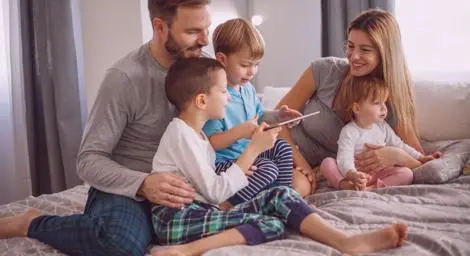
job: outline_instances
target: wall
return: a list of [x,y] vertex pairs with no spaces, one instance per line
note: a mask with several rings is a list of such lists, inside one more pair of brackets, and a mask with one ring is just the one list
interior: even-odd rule
[[259,72],[256,79],[256,88],[261,92],[263,87],[270,86],[278,87],[283,86],[291,87],[294,84],[311,61],[321,56],[321,0],[253,0],[253,14],[263,15],[264,21],[259,28],[266,42],[266,51],[265,56],[259,68]]
[[82,41],[84,76],[84,80],[86,91],[87,107],[89,111],[93,103],[106,70],[116,61],[132,50],[142,44],[142,31],[140,11],[140,2],[133,0],[81,0],[80,10],[81,14]]
[[[93,103],[106,70],[109,67],[120,58],[143,43],[151,39],[152,35],[152,30],[147,8],[147,0],[142,0],[138,1],[132,0],[82,0],[80,5],[81,21],[81,27],[82,45],[79,41],[78,47],[83,53],[83,66],[84,82],[86,90],[87,111],[91,109]],[[242,0],[218,0],[212,2],[211,8],[213,12],[213,24],[210,29],[211,33],[216,25],[227,19],[242,16],[246,16],[248,11],[248,1]],[[211,54],[212,52],[212,46],[208,46],[205,50]]]
[[[267,86],[292,86],[311,61],[321,56],[321,31],[320,0],[296,0],[294,5],[290,0],[213,0],[211,5],[212,15],[212,24],[210,28],[210,34],[214,30],[215,26],[228,19],[238,17],[251,17],[254,13],[264,16],[264,21],[259,28],[264,37],[267,44],[265,57],[260,66],[258,75],[255,82],[260,93]],[[87,105],[89,111],[91,107],[106,69],[116,61],[127,53],[152,37],[152,30],[147,8],[147,0],[134,1],[130,0],[82,0],[80,8],[82,21],[83,53],[84,70]],[[213,54],[211,43],[204,51]]]

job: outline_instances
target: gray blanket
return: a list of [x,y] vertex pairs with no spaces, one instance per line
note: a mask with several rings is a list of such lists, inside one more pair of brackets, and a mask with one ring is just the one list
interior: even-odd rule
[[[380,189],[373,192],[339,191],[329,191],[324,183],[317,194],[310,196],[309,202],[313,204],[320,215],[333,225],[350,233],[376,229],[388,224],[403,222],[409,224],[409,235],[408,240],[401,248],[375,253],[370,255],[470,255],[470,176],[462,176],[444,185],[415,185]],[[271,256],[282,255],[341,255],[338,251],[291,232],[287,239],[256,246],[242,246],[228,247],[209,251],[204,255],[267,255]],[[56,194],[37,197],[0,206],[0,217],[16,214],[24,211],[29,207],[37,207],[49,214],[65,215],[79,212],[83,210],[86,196],[87,187],[79,186],[73,189]],[[23,255],[63,255],[55,250],[39,242],[28,239],[11,239],[0,241],[0,255],[16,256]]]

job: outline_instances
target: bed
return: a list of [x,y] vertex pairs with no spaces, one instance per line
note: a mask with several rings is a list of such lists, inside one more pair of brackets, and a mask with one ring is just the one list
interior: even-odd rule
[[[470,147],[470,140],[468,140],[466,149],[456,147],[452,142],[434,143],[435,148],[454,147],[454,160],[442,166],[434,176],[427,176],[428,172],[417,170],[414,179],[433,180],[440,184],[416,185],[380,189],[370,192],[342,191],[332,191],[319,175],[317,192],[306,199],[314,205],[320,215],[333,225],[350,233],[375,229],[391,223],[403,222],[409,224],[409,235],[405,245],[398,249],[378,252],[370,255],[433,255],[446,256],[470,255],[470,166],[468,162]],[[421,137],[430,141],[442,141],[455,139],[470,139],[470,83],[470,82],[458,82],[446,83],[434,81],[417,81],[415,89],[418,125]],[[278,256],[315,255],[342,255],[338,251],[289,231],[287,239],[272,242],[256,246],[235,246],[208,251],[205,256],[224,255],[263,255]],[[59,193],[34,197],[0,206],[0,218],[21,213],[31,207],[40,208],[44,214],[67,215],[82,212],[85,204],[88,186],[82,185]],[[29,239],[0,240],[0,255],[16,256],[25,255],[64,255],[52,248],[37,241]],[[266,88],[264,92],[263,103],[267,109],[272,108],[288,89]],[[466,162],[466,168],[462,171],[462,167]],[[431,143],[428,149],[432,152]]]
[[[375,229],[390,223],[403,222],[409,224],[409,235],[408,240],[403,247],[392,251],[383,251],[370,255],[470,255],[470,174],[470,168],[467,167],[463,175],[445,184],[437,185],[416,185],[379,189],[372,192],[340,191],[332,191],[323,180],[319,181],[317,193],[308,198],[309,203],[315,205],[319,214],[335,226],[350,233]],[[59,193],[34,197],[29,197],[24,200],[0,206],[0,217],[6,217],[26,211],[30,207],[40,208],[45,214],[67,215],[81,212],[84,208],[88,186],[81,185]],[[223,248],[210,251],[205,254],[209,256],[218,255],[256,255],[267,254],[271,256],[280,255],[303,255],[307,254],[322,255],[341,255],[338,251],[289,231],[287,239],[268,243],[257,246],[239,246]],[[16,256],[25,255],[64,255],[48,246],[32,239],[9,239],[0,241],[0,255]]]

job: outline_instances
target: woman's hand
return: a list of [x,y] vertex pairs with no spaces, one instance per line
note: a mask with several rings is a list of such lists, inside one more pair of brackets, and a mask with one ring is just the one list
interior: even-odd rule
[[402,159],[403,154],[407,154],[402,150],[395,147],[382,146],[378,145],[367,144],[364,146],[367,148],[363,152],[355,156],[355,165],[357,170],[363,172],[368,173],[372,171],[377,171],[387,167],[391,167],[401,162],[400,159]]
[[294,189],[298,192],[304,197],[311,194],[315,192],[316,188],[316,177],[314,171],[309,164],[298,151],[294,151],[294,160],[293,181],[293,185]]

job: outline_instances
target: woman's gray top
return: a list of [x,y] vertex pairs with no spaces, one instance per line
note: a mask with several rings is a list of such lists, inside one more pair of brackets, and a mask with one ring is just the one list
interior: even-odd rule
[[[291,129],[291,135],[295,143],[298,145],[299,149],[311,166],[318,166],[325,157],[336,157],[337,147],[337,142],[341,130],[345,123],[333,109],[331,105],[343,78],[347,72],[349,67],[347,59],[334,57],[326,57],[313,62],[312,67],[316,91],[301,111],[304,114],[320,111],[320,114],[313,117],[304,119],[301,124]],[[394,118],[390,110],[386,121],[390,124],[394,123]]]

